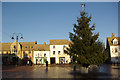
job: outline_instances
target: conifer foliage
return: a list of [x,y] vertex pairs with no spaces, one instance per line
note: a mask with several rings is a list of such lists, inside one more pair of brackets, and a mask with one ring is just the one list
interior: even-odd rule
[[90,24],[91,20],[91,16],[88,16],[88,13],[87,13],[83,11],[79,13],[81,14],[81,17],[79,18],[77,18],[77,23],[79,24],[74,24],[73,33],[70,32],[69,39],[70,37],[71,43],[65,52],[66,53],[70,55],[74,63],[79,63],[83,65],[84,66],[89,66],[90,64],[97,65],[102,63],[105,62],[106,58],[107,60],[107,56],[104,52],[104,47],[103,43],[98,40],[99,33],[94,34],[93,32],[95,29],[95,25],[94,23],[91,27]]

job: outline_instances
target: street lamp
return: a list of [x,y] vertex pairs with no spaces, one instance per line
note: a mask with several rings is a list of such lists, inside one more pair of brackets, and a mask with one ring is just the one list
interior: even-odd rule
[[[23,35],[20,33],[13,33],[12,37],[11,38],[11,39],[15,39],[14,37],[16,36],[16,39],[17,43],[19,38],[17,37],[20,37],[21,41],[23,39]],[[16,54],[16,57],[17,61],[16,66],[18,62],[17,53],[17,47],[16,48],[16,52],[15,50]],[[17,44],[15,45],[17,46]]]
[[10,38],[13,39],[14,39],[14,36],[16,36],[16,40],[18,43],[18,37],[21,36],[20,39],[22,40],[23,39],[23,35],[20,33],[13,33],[12,37]]

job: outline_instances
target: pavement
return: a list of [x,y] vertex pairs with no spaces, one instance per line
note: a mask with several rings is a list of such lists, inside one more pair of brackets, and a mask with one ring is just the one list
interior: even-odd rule
[[18,66],[10,65],[8,66],[3,66],[2,69],[2,78],[115,78],[120,79],[120,73],[119,75],[120,70],[120,66],[107,65],[103,65],[99,67],[99,72],[91,73],[80,73],[80,71],[78,67],[77,66],[77,70],[75,71],[73,71],[73,65],[48,65],[48,67],[47,69],[45,65],[41,65],[25,66]]

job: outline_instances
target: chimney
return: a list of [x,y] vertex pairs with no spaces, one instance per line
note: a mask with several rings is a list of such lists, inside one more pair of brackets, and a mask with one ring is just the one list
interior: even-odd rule
[[35,41],[35,44],[37,44],[37,41]]
[[45,45],[46,45],[46,42],[42,43]]
[[113,39],[115,36],[113,32],[112,35]]

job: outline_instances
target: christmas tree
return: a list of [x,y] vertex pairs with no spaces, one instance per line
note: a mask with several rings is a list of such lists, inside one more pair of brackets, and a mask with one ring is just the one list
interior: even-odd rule
[[104,47],[103,43],[98,40],[99,34],[100,33],[96,33],[96,34],[92,32],[95,30],[95,25],[94,23],[91,27],[90,24],[91,20],[91,16],[88,16],[88,13],[84,12],[84,10],[81,12],[80,13],[81,17],[79,18],[77,18],[77,23],[79,24],[74,24],[73,33],[70,32],[69,39],[70,37],[71,43],[65,52],[66,53],[70,55],[74,63],[82,64],[83,66],[87,67],[91,64],[96,65],[103,63],[107,58],[107,56],[104,51]]

